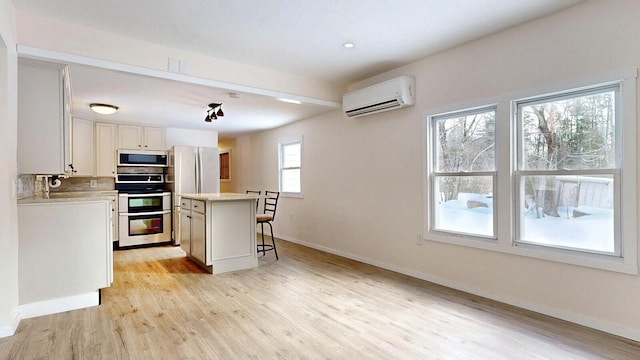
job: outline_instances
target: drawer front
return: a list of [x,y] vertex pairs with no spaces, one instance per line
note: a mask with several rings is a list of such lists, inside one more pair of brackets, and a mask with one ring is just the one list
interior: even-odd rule
[[181,198],[180,205],[181,209],[184,210],[190,210],[192,207],[192,200],[190,199]]
[[192,201],[191,205],[191,209],[194,211],[205,214],[204,213],[206,212],[205,207],[205,203],[204,201],[196,200],[190,200]]

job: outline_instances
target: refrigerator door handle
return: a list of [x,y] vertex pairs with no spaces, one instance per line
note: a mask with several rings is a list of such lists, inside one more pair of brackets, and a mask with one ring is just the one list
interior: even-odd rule
[[196,191],[199,195],[202,191],[202,160],[200,148],[196,148]]

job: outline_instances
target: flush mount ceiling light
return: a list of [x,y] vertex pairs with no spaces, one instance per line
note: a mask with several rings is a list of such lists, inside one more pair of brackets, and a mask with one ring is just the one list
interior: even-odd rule
[[92,103],[88,106],[90,106],[91,110],[99,114],[106,115],[112,114],[116,112],[119,108],[117,106],[106,104],[96,103]]
[[[212,122],[212,120],[217,120],[219,116],[223,118],[224,114],[221,108],[222,103],[212,103],[208,105],[211,108],[207,110],[207,114],[204,120],[206,122]],[[216,112],[216,108],[218,109]]]
[[355,46],[354,43],[350,42],[347,42],[343,44],[343,48],[344,47],[349,49],[354,47]]

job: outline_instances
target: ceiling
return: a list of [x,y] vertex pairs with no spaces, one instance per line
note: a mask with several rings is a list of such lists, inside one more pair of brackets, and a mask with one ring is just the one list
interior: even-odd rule
[[[349,0],[321,0],[311,1],[289,0],[234,1],[216,0],[109,0],[12,0],[17,11],[55,19],[165,46],[230,61],[342,84],[349,84],[444,50],[558,11],[578,3],[583,0]],[[335,106],[285,103],[249,89],[236,98],[229,97],[230,90],[74,64],[71,68],[74,115],[91,120],[138,123],[219,131],[221,138],[232,137],[285,124],[335,110]],[[105,117],[92,114],[86,105],[91,102],[107,102],[121,107],[116,114]],[[222,102],[225,117],[211,123],[203,122],[209,102]],[[341,45],[347,41],[356,45],[348,50]]]

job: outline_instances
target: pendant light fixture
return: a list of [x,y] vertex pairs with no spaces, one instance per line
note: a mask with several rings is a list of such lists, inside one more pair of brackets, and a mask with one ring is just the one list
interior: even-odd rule
[[109,115],[115,113],[119,108],[116,106],[107,104],[97,103],[92,103],[88,106],[90,106],[91,110],[99,114],[105,115]]
[[[204,120],[206,122],[212,122],[212,120],[217,120],[219,116],[220,117],[221,117],[225,116],[221,108],[222,103],[211,103],[207,106],[211,107],[207,110],[207,114]],[[218,109],[216,112],[216,108]]]

